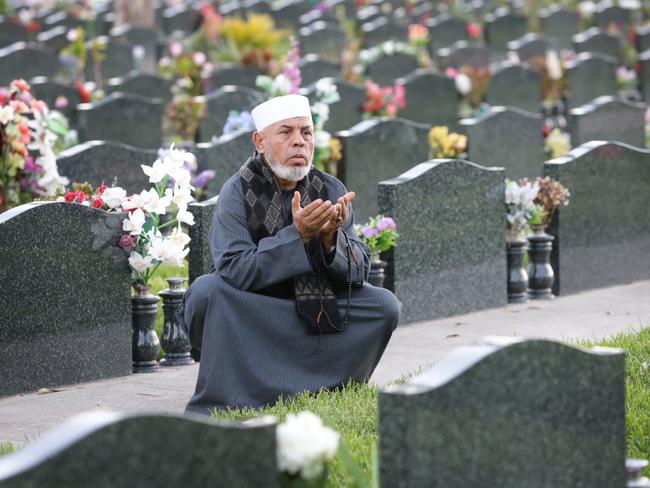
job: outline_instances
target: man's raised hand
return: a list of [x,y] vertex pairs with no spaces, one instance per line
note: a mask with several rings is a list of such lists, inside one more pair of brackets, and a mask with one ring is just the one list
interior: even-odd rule
[[295,191],[292,200],[292,208],[293,222],[304,242],[308,242],[310,239],[318,234],[323,226],[329,221],[336,218],[340,210],[329,201],[323,202],[320,198],[303,208],[300,205],[301,198],[300,193]]

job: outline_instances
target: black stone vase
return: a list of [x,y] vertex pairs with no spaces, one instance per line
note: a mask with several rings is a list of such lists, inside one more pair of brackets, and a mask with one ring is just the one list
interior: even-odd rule
[[550,256],[552,249],[553,236],[546,233],[546,225],[541,226],[533,226],[533,233],[527,237],[529,244],[529,249],[528,253],[529,257],[528,276],[529,276],[528,295],[530,299],[551,299],[554,297],[552,293],[552,287],[554,280],[554,272],[550,263]]
[[527,250],[527,241],[521,240],[506,241],[507,259],[507,285],[508,303],[524,303],[528,301],[528,297],[527,293],[529,282],[528,274],[523,265],[523,260]]
[[181,366],[193,364],[194,360],[190,356],[191,346],[187,335],[184,329],[179,326],[176,320],[176,312],[182,303],[186,290],[183,288],[184,278],[167,278],[169,288],[160,292],[159,295],[162,298],[164,315],[164,323],[161,341],[162,347],[165,354],[164,358],[160,362],[161,366]]
[[380,259],[379,254],[373,253],[371,257],[370,269],[368,279],[368,283],[374,286],[383,288],[384,284],[385,276],[385,268],[388,264]]
[[135,293],[132,297],[132,361],[134,373],[142,373],[155,372],[161,370],[157,359],[160,352],[160,343],[155,330],[155,326],[157,314],[157,305],[161,298],[151,294],[151,285],[134,284]]

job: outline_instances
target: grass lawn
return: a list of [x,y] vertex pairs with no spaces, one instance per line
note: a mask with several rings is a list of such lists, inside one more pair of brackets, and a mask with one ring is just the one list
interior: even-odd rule
[[[161,264],[156,271],[155,275],[151,278],[150,283],[152,286],[152,294],[157,296],[159,292],[168,288],[167,278],[179,277],[188,278],[188,264],[185,260],[184,266],[179,268],[166,264]],[[156,323],[156,331],[160,339],[161,338],[164,321],[164,315],[162,307],[162,298],[158,305],[158,313]],[[188,285],[187,281],[184,286],[185,287],[189,286]]]

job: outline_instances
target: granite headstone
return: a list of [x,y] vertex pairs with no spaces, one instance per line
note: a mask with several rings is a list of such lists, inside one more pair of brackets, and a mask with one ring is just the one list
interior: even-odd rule
[[79,141],[98,140],[114,141],[142,148],[159,148],[162,141],[161,126],[163,107],[160,99],[142,97],[138,95],[126,93],[112,93],[100,101],[93,103],[81,104],[77,106],[79,134]]
[[408,40],[407,27],[394,22],[385,17],[381,17],[364,24],[361,27],[363,39],[363,45],[367,47],[375,46],[389,40],[405,42]]
[[625,368],[624,350],[609,348],[580,349],[552,341],[503,337],[489,337],[479,344],[460,347],[444,358],[440,363],[404,384],[388,388],[379,394],[381,484],[387,486],[445,488],[454,486],[473,487],[525,488],[626,487]]
[[342,158],[338,165],[337,176],[347,186],[348,190],[357,192],[354,202],[355,216],[359,224],[378,214],[377,195],[377,182],[395,177],[428,159],[429,150],[428,137],[430,125],[420,124],[402,119],[374,118],[359,123],[348,130],[336,133],[343,145]]
[[598,53],[614,58],[619,62],[623,62],[623,52],[621,39],[619,35],[610,34],[595,27],[575,35],[573,39],[574,48],[577,53],[587,52]]
[[513,106],[534,113],[538,113],[541,105],[541,76],[539,72],[533,69],[527,64],[513,63],[509,61],[504,61],[492,66],[492,75],[487,86],[486,97],[486,103],[495,106]]
[[612,24],[625,27],[630,26],[633,22],[635,10],[618,5],[611,1],[605,0],[597,5],[594,13],[596,24],[599,28],[606,29]]
[[491,51],[505,51],[507,47],[508,42],[522,37],[527,32],[527,19],[523,16],[518,14],[503,7],[501,7],[496,10],[485,17],[485,39]]
[[572,46],[572,38],[578,31],[580,23],[580,19],[579,15],[576,11],[563,8],[556,4],[539,11],[538,17],[542,33],[552,39],[556,40],[557,45],[553,47],[564,49],[570,49]]
[[302,86],[306,86],[316,82],[322,78],[340,78],[341,74],[341,66],[337,63],[325,60],[314,54],[308,54],[302,58],[300,66],[302,82]]
[[[101,77],[105,79],[124,76],[135,68],[134,63],[133,46],[125,41],[119,41],[107,36],[98,37],[96,41],[105,45],[105,50],[104,52],[105,58],[99,66]],[[87,79],[96,81],[95,62],[93,56],[89,55],[85,71]],[[90,49],[90,43],[94,41],[88,41],[87,49]],[[153,95],[146,95],[152,98]]]
[[650,24],[642,26],[638,26],[636,29],[635,46],[638,53],[642,53],[650,49]]
[[447,47],[458,41],[465,41],[468,39],[467,28],[467,22],[463,19],[459,17],[451,16],[447,13],[443,13],[435,17],[428,19],[425,23],[429,30],[430,48],[432,54],[436,53],[439,49]]
[[16,42],[0,50],[0,86],[8,85],[13,80],[17,78],[29,79],[38,76],[53,77],[59,68],[59,61],[56,53],[52,51],[32,43]]
[[584,290],[621,284],[650,278],[650,228],[647,224],[650,219],[650,151],[612,142],[593,141],[575,148],[565,157],[545,162],[544,173],[561,182],[570,192],[570,204],[559,209],[548,230],[555,238],[551,262],[555,273],[554,294],[568,294]]
[[461,130],[468,135],[468,152],[469,160],[484,166],[500,166],[505,168],[505,176],[511,179],[516,179],[524,177],[533,178],[541,175],[544,158],[543,123],[541,115],[524,111],[515,107],[492,107],[489,112],[477,118],[464,119],[460,121]]
[[643,99],[646,103],[650,103],[650,48],[648,50],[642,53],[638,56],[639,68],[639,74],[640,88]]
[[[324,129],[330,132],[334,132],[348,129],[362,120],[362,105],[365,100],[365,89],[358,85],[353,84],[343,80],[339,80],[331,79],[332,83],[336,86],[339,94],[340,100],[330,105],[330,118],[325,124]],[[312,85],[301,91],[301,93],[308,97],[313,104],[316,100],[316,85]]]
[[462,314],[486,308],[500,307],[506,304],[506,262],[504,236],[504,168],[486,168],[462,160],[433,160],[418,165],[400,176],[379,183],[379,213],[395,218],[400,236],[398,246],[394,249],[387,270],[388,284],[403,304],[400,323],[405,323]]
[[490,62],[490,53],[486,46],[482,43],[473,43],[471,44],[466,41],[458,41],[452,45],[437,51],[437,56],[439,63],[442,68],[452,67],[457,69],[463,66],[468,66],[476,68],[485,68],[489,66]]
[[632,102],[610,96],[602,96],[583,106],[574,108],[569,111],[568,125],[572,146],[576,147],[586,142],[598,140],[623,142],[637,147],[644,148],[646,139],[645,130],[645,116],[646,108],[644,104]]
[[104,378],[126,375],[131,372],[130,270],[127,264],[127,254],[116,245],[121,234],[123,214],[105,212],[76,204],[47,202],[26,204],[0,214],[0,252],[3,257],[0,267],[0,281],[12,284],[5,287],[0,295],[0,355],[3,365],[0,375],[0,396]]
[[190,34],[197,30],[201,24],[202,17],[201,13],[197,8],[190,6],[186,6],[181,3],[170,7],[164,10],[163,15],[163,25],[164,31],[168,34],[176,32],[181,32],[185,34]]
[[602,95],[615,95],[618,91],[616,75],[617,61],[611,57],[596,53],[579,53],[576,58],[566,63],[565,70],[566,81],[569,91],[568,100],[568,104],[570,108],[583,105]]
[[300,29],[300,39],[301,53],[308,54],[318,54],[322,59],[337,63],[340,59],[341,53],[344,49],[347,43],[345,34],[340,27],[322,21],[318,21]]
[[551,43],[546,37],[533,33],[528,33],[518,39],[508,42],[507,49],[516,53],[519,60],[524,62],[528,62],[532,59],[536,58],[540,58],[544,59]]
[[146,97],[158,98],[166,102],[171,98],[171,87],[172,81],[157,74],[149,73],[144,73],[137,71],[133,71],[122,77],[111,78],[107,81],[105,89],[107,93],[119,92],[130,93]]
[[200,123],[199,128],[199,140],[203,142],[209,141],[214,137],[218,137],[222,135],[224,126],[230,112],[235,111],[240,112],[245,110],[249,111],[258,104],[263,102],[267,98],[260,92],[250,88],[230,85],[222,87],[204,97],[197,97],[206,103],[206,107],[205,114]]
[[46,31],[42,32],[37,35],[37,41],[47,48],[57,53],[67,46],[70,42],[67,38],[67,34],[68,30],[63,26],[58,26]]
[[[220,422],[197,416],[150,414],[129,414],[107,411],[93,411],[74,417],[21,450],[0,459],[0,487],[46,486],[50,488],[66,488],[74,486],[92,486],[108,488],[131,486],[150,488],[166,486],[201,487],[277,487],[276,441],[275,436],[276,418],[264,417],[244,421]],[[151,446],[165,446],[157,450]]]
[[237,64],[227,64],[223,63],[216,67],[206,81],[206,92],[209,93],[215,91],[224,86],[228,85],[241,86],[251,88],[256,88],[256,80],[258,76],[263,74],[262,71],[256,68],[247,66],[241,66]]
[[57,155],[57,165],[60,174],[66,177],[72,182],[89,182],[95,189],[103,184],[110,186],[115,182],[117,186],[124,188],[128,194],[138,193],[150,187],[149,179],[141,169],[141,165],[151,165],[158,157],[157,151],[136,148],[121,143],[109,141],[91,141],[66,149]]
[[370,79],[381,86],[392,85],[396,79],[407,75],[418,69],[418,62],[415,56],[404,53],[395,53],[395,54],[383,56],[377,60],[367,65],[365,74]]
[[[70,122],[71,126],[75,126],[76,112],[76,107],[80,102],[80,98],[79,91],[71,85],[65,84],[50,78],[42,77],[37,77],[29,80],[29,82],[33,96],[46,102],[49,108],[58,110],[66,116]],[[67,101],[67,105],[63,106],[56,106],[56,99],[63,96]]]
[[400,117],[420,123],[432,125],[438,125],[455,126],[457,114],[457,100],[454,80],[431,70],[418,70],[405,77],[396,81],[406,88],[406,107],[400,111]]
[[189,235],[191,239],[189,246],[190,250],[187,257],[189,265],[189,282],[192,283],[195,279],[204,274],[212,272],[213,261],[210,246],[210,232],[215,209],[218,201],[218,195],[205,201],[192,203],[187,207],[194,217],[194,225],[189,228]]

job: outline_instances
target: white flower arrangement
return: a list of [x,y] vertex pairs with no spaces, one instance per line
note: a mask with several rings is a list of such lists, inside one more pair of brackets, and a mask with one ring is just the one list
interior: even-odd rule
[[359,53],[359,59],[364,67],[386,56],[390,56],[396,54],[405,54],[415,56],[417,56],[417,48],[407,43],[389,40],[383,43],[361,51]]
[[527,181],[523,184],[510,180],[506,180],[505,197],[505,201],[507,208],[507,219],[510,224],[509,240],[520,238],[523,234],[527,226],[532,213],[536,206],[534,202],[539,190],[539,186],[536,182],[532,183]]
[[310,411],[304,411],[296,415],[289,414],[284,422],[277,427],[276,432],[278,470],[291,476],[298,476],[307,480],[314,479],[322,475],[326,462],[332,460],[336,454],[339,446],[340,434],[324,425],[319,417]]

